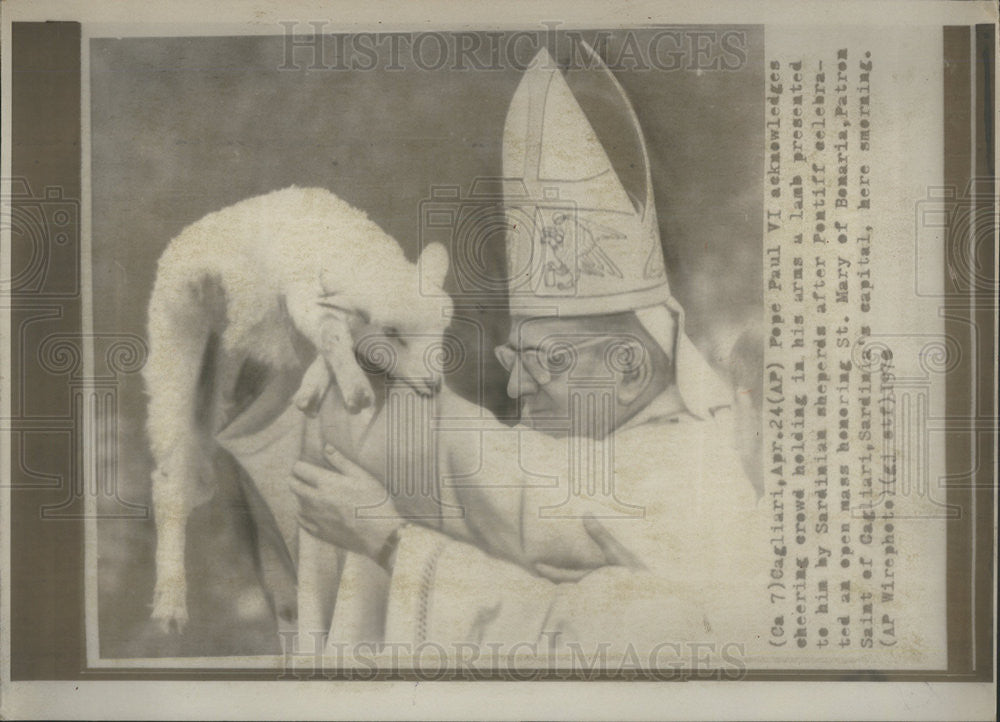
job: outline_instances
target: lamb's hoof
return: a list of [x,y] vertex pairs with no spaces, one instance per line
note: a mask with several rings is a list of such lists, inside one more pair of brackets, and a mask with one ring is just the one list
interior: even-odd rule
[[364,388],[355,388],[354,393],[345,399],[345,405],[350,414],[357,414],[373,405],[374,401],[371,392]]
[[182,634],[189,619],[185,602],[176,598],[177,594],[172,593],[158,593],[154,594],[153,610],[151,614],[152,619],[164,634]]
[[321,406],[324,394],[313,389],[312,390],[300,389],[293,398],[293,402],[298,409],[307,416],[311,418],[317,415]]
[[297,408],[309,417],[315,417],[318,413],[331,382],[330,375],[325,362],[322,358],[317,358],[310,366],[305,373],[299,388],[293,398],[293,402]]
[[166,635],[183,634],[187,621],[186,615],[173,615],[165,617],[160,617],[153,615],[152,619],[156,624],[161,633]]

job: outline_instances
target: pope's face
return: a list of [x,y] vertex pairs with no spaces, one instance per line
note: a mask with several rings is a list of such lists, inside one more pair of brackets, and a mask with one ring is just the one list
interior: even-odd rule
[[497,356],[508,373],[507,394],[518,401],[521,421],[556,435],[565,435],[574,421],[571,417],[571,399],[576,398],[580,403],[576,416],[585,405],[594,419],[576,420],[609,432],[615,425],[618,405],[616,395],[621,386],[621,374],[617,373],[614,355],[622,344],[635,339],[625,328],[617,332],[599,319],[582,317],[578,318],[513,318],[507,343],[497,348]]

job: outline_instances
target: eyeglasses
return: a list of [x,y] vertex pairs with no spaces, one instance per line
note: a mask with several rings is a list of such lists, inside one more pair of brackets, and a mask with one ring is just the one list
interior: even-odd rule
[[568,372],[574,364],[579,351],[608,341],[607,336],[599,336],[580,341],[555,341],[543,347],[528,347],[516,348],[509,344],[500,345],[494,349],[497,359],[508,374],[512,372],[519,359],[522,366],[537,384],[544,385],[550,382],[554,376]]

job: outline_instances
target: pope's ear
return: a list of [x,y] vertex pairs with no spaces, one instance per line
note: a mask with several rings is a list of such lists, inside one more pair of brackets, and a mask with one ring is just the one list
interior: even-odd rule
[[427,245],[422,251],[418,260],[419,269],[422,277],[438,288],[443,287],[444,280],[448,270],[449,264],[448,253],[443,244],[435,242]]

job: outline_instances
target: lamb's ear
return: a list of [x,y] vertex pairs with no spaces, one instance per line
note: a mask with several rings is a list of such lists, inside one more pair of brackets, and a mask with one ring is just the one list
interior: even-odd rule
[[422,277],[437,287],[442,287],[449,265],[448,253],[444,245],[436,241],[425,246],[418,260],[419,271]]

